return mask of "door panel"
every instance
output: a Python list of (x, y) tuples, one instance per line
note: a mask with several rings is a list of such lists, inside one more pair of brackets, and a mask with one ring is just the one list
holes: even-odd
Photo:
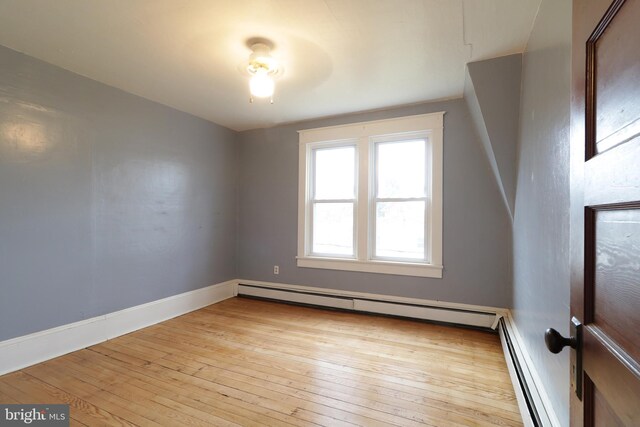
[(621, 203), (628, 200), (640, 200), (640, 186), (629, 185), (626, 183), (635, 182), (640, 178), (640, 168), (637, 163), (637, 159), (640, 158), (640, 138), (636, 138), (632, 141), (628, 141), (602, 154), (597, 155), (584, 165), (585, 179), (585, 185), (584, 204), (590, 206), (614, 203)]
[[(592, 383), (584, 387), (584, 426), (609, 426), (606, 424), (588, 423), (594, 415), (595, 407), (598, 403), (602, 407), (602, 401), (606, 402), (611, 411), (627, 426), (637, 426), (640, 415), (640, 407), (638, 399), (640, 395), (640, 383), (637, 377), (639, 373), (636, 366), (629, 366), (624, 359), (624, 355), (620, 348), (612, 341), (596, 326), (592, 326), (584, 330), (583, 344), (585, 383)], [(596, 403), (596, 394), (600, 402)]]
[(613, 427), (624, 426), (624, 423), (620, 419), (615, 413), (615, 412), (604, 398), (601, 393), (595, 390), (594, 395), (594, 417), (595, 425), (609, 426)]
[(571, 312), (583, 323), (582, 342), (583, 392), (582, 399), (573, 394), (571, 401), (571, 424), (593, 426), (640, 426), (640, 52), (640, 0), (574, 0), (572, 80), (572, 92), (571, 239)]
[(640, 20), (640, 1), (631, 1), (625, 3), (623, 12), (617, 14), (606, 26), (603, 33), (593, 41), (593, 53), (596, 57), (594, 63), (595, 67), (596, 85), (595, 109), (596, 117), (595, 153), (600, 153), (617, 145), (640, 133), (640, 80), (640, 66), (637, 50), (640, 45), (640, 32), (632, 30)]
[(593, 312), (593, 324), (612, 339), (630, 356), (636, 359), (640, 358), (640, 324), (640, 287), (638, 281), (638, 273), (640, 269), (640, 209), (613, 209), (611, 210), (597, 210), (593, 213), (595, 232), (595, 275), (592, 305), (589, 310)]

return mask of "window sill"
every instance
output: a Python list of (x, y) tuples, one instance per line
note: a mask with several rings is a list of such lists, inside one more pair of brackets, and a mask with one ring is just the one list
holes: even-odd
[(385, 274), (413, 276), (419, 277), (442, 278), (442, 274), (443, 266), (439, 265), (401, 262), (377, 261), (364, 261), (349, 259), (330, 258), (308, 257), (297, 257), (297, 266), (300, 267), (363, 272)]

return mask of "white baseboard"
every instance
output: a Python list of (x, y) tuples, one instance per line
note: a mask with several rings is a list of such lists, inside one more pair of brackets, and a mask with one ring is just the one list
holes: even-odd
[(340, 290), (249, 280), (238, 280), (238, 295), (244, 295), (307, 304), (373, 313), (384, 314), (479, 327), (491, 328), (495, 329), (498, 319), (503, 316), (504, 309), (499, 308), (438, 301)]
[(232, 280), (203, 288), (100, 316), (23, 336), (0, 342), (0, 375), (11, 372), (102, 342), (201, 308), (232, 297), (237, 294), (237, 280)]
[[(554, 411), (543, 383), (540, 378), (514, 322), (511, 314), (508, 310), (504, 317), (499, 330), (507, 364), (525, 426), (562, 427)], [(508, 347), (507, 339), (511, 344), (511, 351)]]

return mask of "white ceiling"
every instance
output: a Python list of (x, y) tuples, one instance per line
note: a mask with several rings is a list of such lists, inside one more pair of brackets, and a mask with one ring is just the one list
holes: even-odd
[[(0, 0), (0, 44), (93, 79), (237, 130), (244, 130), (310, 118), (462, 96), (465, 63), (523, 51), (541, 0)], [(250, 37), (267, 37), (275, 43), (273, 54), (284, 64), (285, 72), (277, 81), (274, 105), (262, 101), (248, 102), (248, 79), (238, 69), (250, 52), (245, 43)]]

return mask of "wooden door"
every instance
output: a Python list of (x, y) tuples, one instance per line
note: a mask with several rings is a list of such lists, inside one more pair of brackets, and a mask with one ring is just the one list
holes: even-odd
[[(571, 144), (571, 312), (582, 324), (582, 356), (583, 378), (582, 399), (572, 392), (571, 405), (571, 424), (575, 426), (640, 426), (640, 0), (573, 0), (573, 13)], [(575, 349), (571, 358), (572, 369), (580, 368)]]

